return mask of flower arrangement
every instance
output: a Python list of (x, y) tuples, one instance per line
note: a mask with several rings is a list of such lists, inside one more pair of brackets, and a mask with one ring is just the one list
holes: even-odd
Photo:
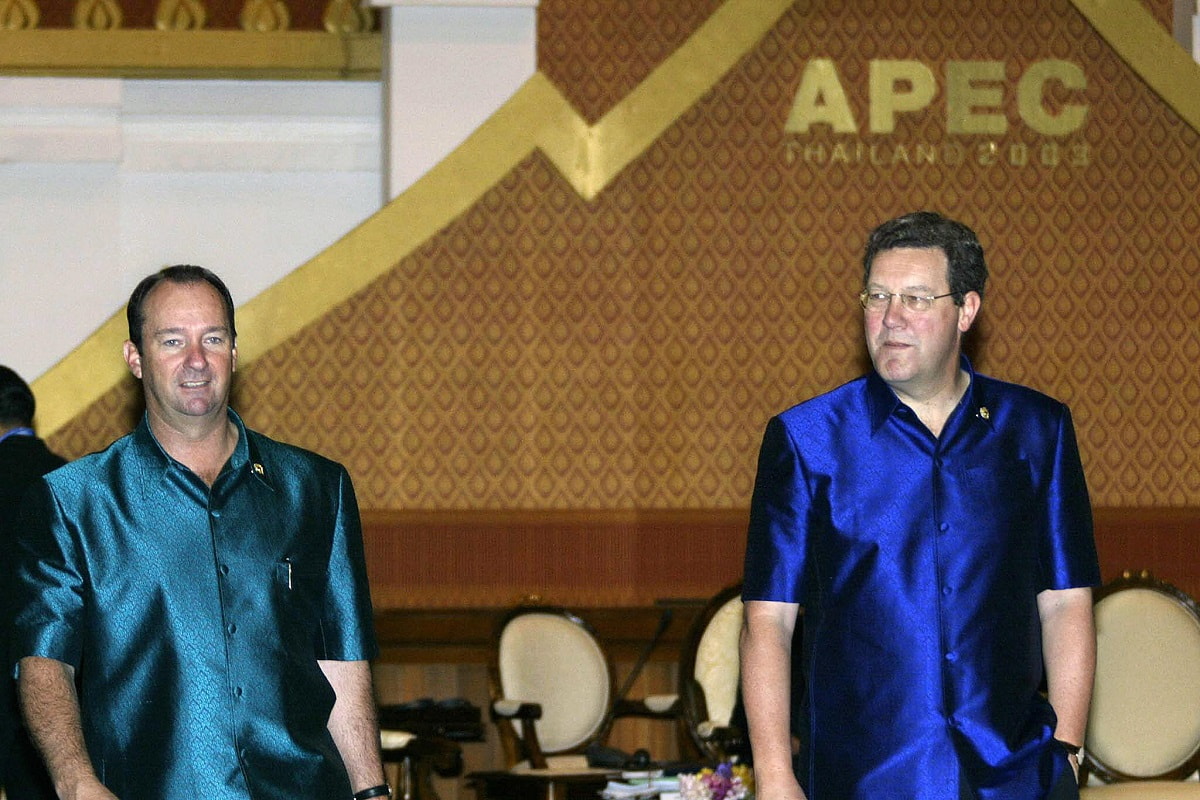
[(697, 773), (679, 775), (679, 787), (681, 800), (745, 800), (753, 795), (753, 774), (751, 768), (745, 765), (725, 762), (718, 765), (715, 769), (705, 768)]

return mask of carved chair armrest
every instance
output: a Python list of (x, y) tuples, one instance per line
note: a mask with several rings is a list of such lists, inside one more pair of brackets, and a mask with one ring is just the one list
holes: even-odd
[(505, 699), (494, 700), (491, 707), (492, 719), (520, 720), (520, 733), (521, 745), (531, 766), (536, 769), (546, 769), (548, 764), (540, 746), (534, 722), (542, 717), (542, 707), (539, 703)]
[(614, 703), (613, 718), (632, 717), (638, 717), (660, 719), (673, 719), (681, 715), (682, 705), (680, 696), (676, 694), (664, 694), (660, 695), (649, 695), (640, 700), (622, 699)]

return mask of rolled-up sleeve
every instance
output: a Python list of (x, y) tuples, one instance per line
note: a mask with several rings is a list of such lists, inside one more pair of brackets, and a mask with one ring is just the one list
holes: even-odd
[(27, 656), (38, 656), (55, 659), (78, 667), (81, 653), (80, 629), (85, 610), (84, 588), (85, 576), (79, 543), (52, 488), (43, 480), (35, 483), (26, 495), (21, 508), (16, 545), (16, 576), (13, 591), (13, 627), (10, 642), (10, 657), (13, 663)]

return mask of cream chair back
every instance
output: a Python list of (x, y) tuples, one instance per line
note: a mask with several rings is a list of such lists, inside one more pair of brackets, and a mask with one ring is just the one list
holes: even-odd
[(732, 724), (739, 695), (740, 662), (738, 649), (742, 618), (741, 583), (723, 588), (709, 600), (690, 628), (684, 644), (680, 666), (680, 683), (683, 717), (691, 743), (702, 756), (715, 760), (726, 760), (741, 753), (744, 748), (744, 733), (739, 726)]
[(1200, 765), (1200, 610), (1194, 600), (1173, 586), (1145, 574), (1124, 577), (1098, 591), (1095, 606), (1097, 637), (1097, 668), (1085, 746), (1085, 769), (1103, 779), (1112, 781), (1179, 779), (1192, 775)]
[(497, 660), (503, 697), (541, 704), (542, 716), (535, 724), (542, 750), (547, 754), (565, 752), (584, 745), (599, 732), (607, 719), (612, 700), (611, 668), (604, 652), (590, 631), (579, 619), (567, 613), (535, 611), (514, 616), (505, 626), (499, 638)]
[(743, 611), (741, 597), (736, 595), (727, 599), (713, 614), (700, 639), (696, 654), (693, 675), (703, 692), (709, 722), (723, 726), (730, 724), (737, 699), (740, 675), (739, 642)]

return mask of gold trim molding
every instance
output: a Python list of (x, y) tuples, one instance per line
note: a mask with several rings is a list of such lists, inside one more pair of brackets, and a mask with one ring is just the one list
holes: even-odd
[(155, 29), (162, 31), (198, 30), (203, 29), (207, 18), (207, 9), (200, 0), (163, 0), (157, 6), (155, 12)]
[[(536, 74), (460, 146), (402, 194), (330, 247), (239, 308), (239, 360), (243, 366), (280, 344), (386, 272), (467, 209), (535, 149), (544, 153), (581, 196), (594, 199), (625, 166), (640, 155), (766, 34), (792, 5), (792, 0), (727, 0), (684, 44), (595, 125), (589, 125), (544, 75)], [(73, 53), (69, 68), (124, 74), (133, 69), (146, 73), (237, 74), (312, 77), (312, 73), (367, 77), (367, 63), (379, 66), (380, 38), (368, 35), (227, 33), (194, 31), (180, 33), (32, 31), (0, 34), (0, 72), (38, 64), (44, 69), (56, 64), (43, 48), (55, 52), (61, 70), (65, 53)], [(1137, 0), (1071, 0), (1121, 56), (1192, 128), (1200, 132), (1200, 69)], [(33, 383), (39, 398), (39, 422), (42, 435), (51, 435), (115, 386), (127, 373), (118, 352), (125, 335), (123, 312), (118, 312), (74, 351)], [(239, 54), (220, 53), (218, 44), (199, 46), (202, 37), (222, 37)], [(18, 39), (29, 41), (40, 35), (45, 45), (13, 49)], [(99, 45), (127, 35), (130, 49)], [(54, 34), (91, 48), (83, 56)], [(115, 53), (125, 53), (120, 63), (111, 63)], [(295, 37), (306, 45), (285, 45)]]
[(36, 30), (0, 31), (0, 73), (14, 75), (147, 78), (379, 80), (382, 61), (382, 38), (378, 33), (339, 34), (310, 31), (268, 32), (199, 30)]
[(72, 19), (75, 29), (95, 30), (106, 31), (120, 28), (123, 20), (123, 13), (118, 3), (113, 0), (80, 0), (73, 9)]
[(0, 0), (0, 30), (25, 30), (35, 28), (40, 21), (40, 10), (35, 0)]
[[(208, 18), (207, 0), (158, 0), (154, 12), (154, 28), (161, 31), (202, 30)], [(363, 33), (375, 28), (375, 9), (355, 0), (328, 0), (321, 17), (324, 30), (331, 33)], [(242, 29), (255, 32), (279, 32), (289, 30), (292, 16), (285, 0), (245, 0), (238, 20)], [(73, 28), (80, 30), (115, 30), (123, 27), (124, 13), (120, 0), (74, 0), (71, 18)], [(38, 0), (0, 0), (0, 30), (14, 32), (37, 29), (41, 18)]]

